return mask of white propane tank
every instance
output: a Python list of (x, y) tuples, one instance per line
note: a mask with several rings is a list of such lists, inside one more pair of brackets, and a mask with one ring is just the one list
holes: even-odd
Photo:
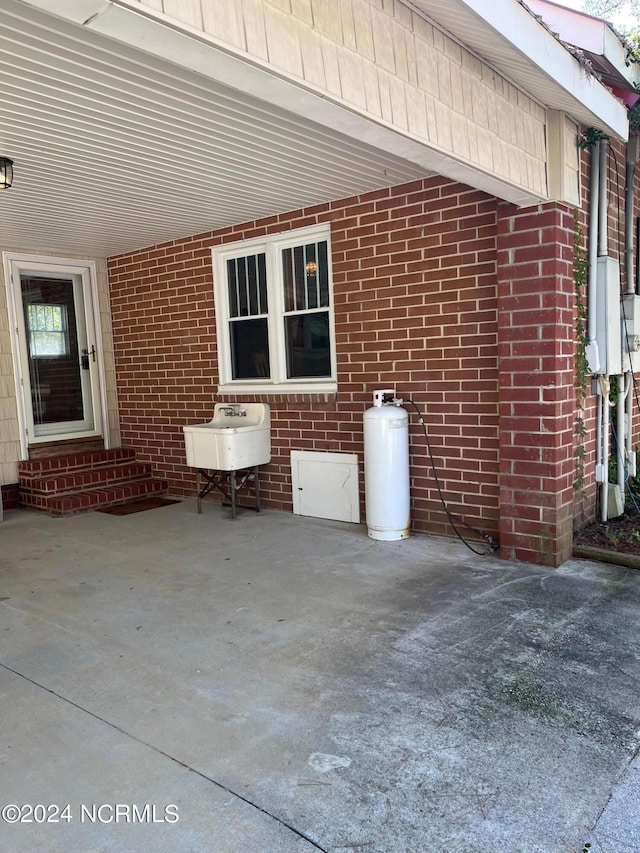
[(393, 399), (393, 392), (377, 390), (374, 394), (374, 406), (366, 410), (364, 416), (364, 449), (366, 518), (369, 537), (376, 540), (393, 541), (408, 538), (410, 531), (410, 507), (408, 431), (409, 417), (405, 409), (389, 401)]

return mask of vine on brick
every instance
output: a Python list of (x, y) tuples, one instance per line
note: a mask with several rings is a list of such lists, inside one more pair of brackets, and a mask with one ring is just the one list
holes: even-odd
[(589, 265), (587, 253), (584, 244), (584, 233), (580, 223), (578, 211), (574, 209), (574, 284), (576, 304), (576, 333), (575, 386), (576, 412), (574, 428), (576, 438), (575, 453), (575, 467), (574, 490), (578, 491), (583, 488), (585, 480), (585, 439), (587, 433), (585, 423), (585, 402), (588, 394), (589, 368), (587, 356), (588, 337), (587, 332), (587, 313), (584, 300), (584, 294), (587, 284)]

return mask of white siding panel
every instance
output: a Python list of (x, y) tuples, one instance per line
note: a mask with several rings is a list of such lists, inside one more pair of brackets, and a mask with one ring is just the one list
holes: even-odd
[(436, 124), (437, 132), (437, 144), (446, 150), (452, 150), (451, 115), (450, 111), (444, 107), (441, 102), (435, 101)]
[(393, 12), (394, 16), (404, 29), (410, 30), (412, 25), (412, 10), (400, 0), (394, 0), (393, 7)]
[(437, 60), (437, 70), (438, 92), (440, 100), (445, 107), (452, 108), (453, 104), (453, 98), (451, 86), (450, 63), (444, 55), (438, 55)]
[(250, 53), (263, 60), (268, 60), (268, 53), (265, 24), (264, 19), (264, 3), (260, 0), (241, 0), (243, 12), (246, 49)]
[(406, 91), (401, 80), (394, 75), (388, 75), (388, 80), (390, 91), (392, 114), (392, 119), (393, 123), (404, 130), (408, 130), (407, 102)]
[(479, 146), (479, 164), (489, 171), (493, 168), (493, 152), (492, 138), (488, 131), (483, 128), (477, 130)]
[(436, 115), (435, 106), (436, 102), (435, 98), (430, 94), (425, 94), (425, 100), (427, 119), (427, 123), (429, 130), (428, 139), (435, 141), (437, 138)]
[[(487, 101), (487, 125), (490, 132), (496, 137), (499, 135), (498, 112), (498, 96), (493, 92), (489, 94)], [(531, 127), (532, 133), (535, 137), (535, 128)]]
[(231, 4), (225, 0), (206, 0), (202, 4), (202, 13), (204, 30), (222, 41), (244, 50), (247, 48), (242, 17), (243, 7), (242, 3), (237, 0)]
[(358, 52), (365, 57), (371, 60), (375, 60), (375, 55), (372, 24), (372, 14), (370, 6), (365, 0), (352, 0), (352, 6), (357, 47)]
[(470, 153), (468, 134), (468, 124), (462, 116), (458, 115), (453, 115), (451, 121), (453, 151), (460, 157), (465, 159), (469, 159)]
[(433, 45), (433, 25), (420, 15), (414, 12), (412, 14), (412, 30), (418, 43), (422, 46), (429, 48)]
[(464, 114), (464, 101), (462, 77), (462, 72), (461, 67), (457, 64), (450, 64), (450, 80), (452, 99), (452, 107), (455, 112), (462, 115)]
[[(334, 0), (312, 0), (312, 7), (314, 26), (322, 35), (331, 40), (337, 44), (342, 44), (342, 22), (340, 14)], [(351, 0), (341, 0), (341, 2), (349, 3)]]
[(198, 29), (203, 29), (202, 11), (200, 4), (200, 0), (163, 0), (163, 10), (166, 15), (191, 26)]
[(327, 88), (327, 84), (325, 72), (322, 48), (322, 39), (314, 30), (303, 28), (300, 32), (304, 78), (312, 84), (321, 88)]
[(373, 63), (363, 58), (363, 73), (367, 111), (379, 118), (382, 114), (378, 70)]
[(392, 42), (395, 59), (395, 73), (403, 82), (409, 82), (409, 76), (407, 56), (407, 51), (405, 39), (405, 29), (399, 24), (394, 22), (391, 26)]
[(411, 86), (417, 86), (417, 57), (416, 59), (417, 45), (416, 39), (414, 36), (409, 30), (405, 30), (404, 36), (407, 59), (408, 77), (408, 81)]
[(333, 94), (340, 96), (341, 92), (341, 86), (339, 65), (338, 58), (338, 48), (335, 43), (325, 38), (321, 38), (322, 53), (327, 90)]
[(363, 109), (367, 107), (363, 68), (363, 60), (355, 53), (347, 51), (338, 54), (342, 96), (347, 101)]
[(392, 99), (390, 85), (391, 76), (385, 73), (378, 71), (380, 100), (382, 116), (383, 119), (389, 122), (393, 122)]
[(425, 139), (429, 139), (429, 130), (425, 98), (425, 93), (416, 88), (408, 89), (407, 108), (407, 118), (409, 131), (417, 136)]
[(426, 92), (436, 96), (438, 95), (438, 75), (437, 54), (432, 50), (426, 48), (418, 50), (416, 54), (418, 85)]
[(311, 0), (291, 0), (291, 10), (293, 15), (310, 28), (313, 27), (313, 15), (311, 3)]
[(345, 47), (353, 51), (357, 51), (356, 27), (355, 26), (353, 5), (352, 0), (344, 0), (340, 4), (340, 10), (342, 26), (342, 42)]
[(291, 0), (266, 0), (266, 3), (274, 7), (283, 13), (288, 14), (292, 12), (291, 4)]
[(267, 40), (269, 62), (278, 68), (283, 69), (299, 78), (303, 78), (303, 70), (301, 50), (298, 26), (298, 20), (266, 4), (265, 9), (265, 25)]
[(375, 15), (372, 18), (372, 25), (374, 49), (375, 60), (377, 65), (383, 70), (395, 75), (395, 56), (393, 43), (390, 31), (389, 23), (383, 16)]

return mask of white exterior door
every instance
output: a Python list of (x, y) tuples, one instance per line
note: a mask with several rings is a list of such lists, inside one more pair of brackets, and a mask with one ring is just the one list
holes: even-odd
[(8, 298), (13, 334), (13, 350), (20, 419), (24, 446), (59, 440), (101, 436), (103, 419), (101, 346), (97, 333), (95, 268), (89, 262), (11, 254), (7, 253), (5, 259)]

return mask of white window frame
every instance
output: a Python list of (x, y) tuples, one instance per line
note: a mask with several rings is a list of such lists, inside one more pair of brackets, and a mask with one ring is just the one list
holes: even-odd
[[(212, 249), (219, 377), (218, 391), (225, 394), (312, 393), (334, 393), (337, 389), (336, 346), (331, 259), (330, 225), (318, 225), (232, 243), (226, 243)], [(328, 305), (331, 367), (331, 377), (287, 379), (285, 331), (284, 326), (285, 307), (281, 255), (283, 250), (310, 243), (327, 241), (329, 307)], [(241, 256), (257, 254), (265, 252), (267, 284), (268, 318), (267, 323), (268, 332), (271, 377), (251, 379), (232, 379), (231, 344), (229, 330), (230, 311), (227, 281), (227, 260)]]

